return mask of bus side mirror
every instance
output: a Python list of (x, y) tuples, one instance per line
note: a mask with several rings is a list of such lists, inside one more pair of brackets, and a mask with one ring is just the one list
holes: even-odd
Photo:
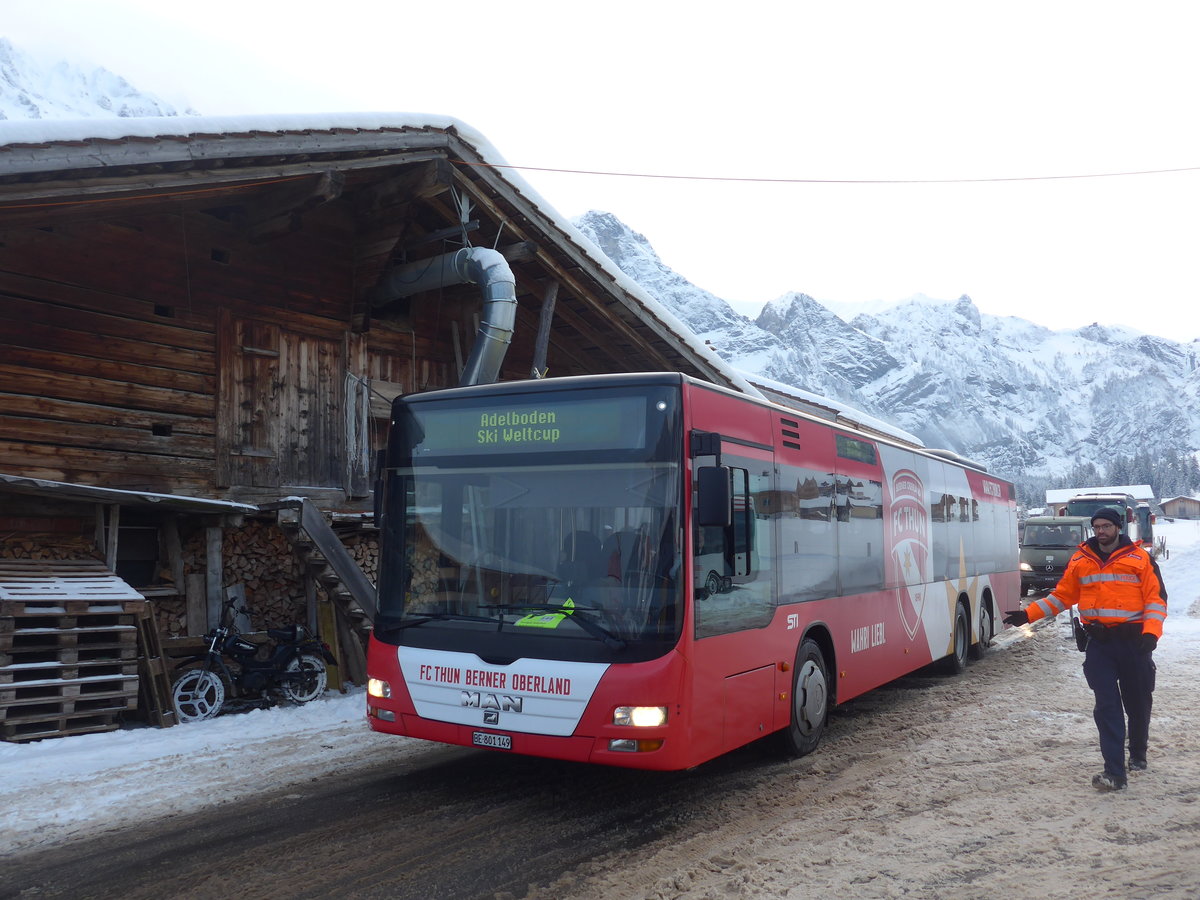
[(698, 526), (712, 526), (729, 527), (732, 522), (732, 495), (730, 469), (725, 466), (708, 466), (697, 469), (697, 501), (696, 522)]

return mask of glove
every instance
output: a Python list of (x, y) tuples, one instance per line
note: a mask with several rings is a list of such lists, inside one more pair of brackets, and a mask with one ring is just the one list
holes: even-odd
[(1153, 652), (1156, 648), (1158, 640), (1157, 636), (1149, 633), (1142, 633), (1140, 637), (1140, 648), (1142, 652), (1149, 653)]
[(1022, 609), (1017, 609), (1004, 614), (1003, 620), (1006, 624), (1014, 626), (1028, 624), (1029, 620), (1028, 613)]

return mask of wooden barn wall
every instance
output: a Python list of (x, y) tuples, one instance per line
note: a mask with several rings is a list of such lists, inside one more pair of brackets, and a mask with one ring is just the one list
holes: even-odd
[[(346, 386), (348, 374), (404, 385), (405, 390), (445, 386), (457, 382), (447, 311), (425, 310), (418, 324), (373, 327), (365, 336), (348, 332), (354, 276), (350, 231), (336, 211), (307, 217), (302, 230), (262, 244), (251, 244), (234, 223), (203, 212), (159, 212), (112, 221), (97, 218), (61, 221), (42, 227), (7, 227), (0, 221), (0, 472), (128, 489), (264, 501), (298, 486), (329, 489), (325, 501), (333, 502), (348, 483)], [(367, 432), (373, 445), (383, 440), (377, 422)], [(459, 325), (468, 351), (474, 327)]]

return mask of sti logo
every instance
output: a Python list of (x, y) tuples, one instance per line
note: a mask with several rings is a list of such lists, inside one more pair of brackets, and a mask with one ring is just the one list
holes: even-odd
[(787, 630), (794, 630), (799, 628), (800, 623), (798, 614), (787, 614), (787, 624), (786, 626)]

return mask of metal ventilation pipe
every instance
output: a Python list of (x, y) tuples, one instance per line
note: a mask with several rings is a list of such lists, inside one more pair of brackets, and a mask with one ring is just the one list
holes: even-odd
[(484, 248), (464, 248), (455, 257), (455, 268), (463, 274), (465, 282), (481, 285), (484, 307), (476, 339), (460, 379), (460, 386), (495, 382), (514, 333), (517, 306), (515, 277), (506, 259), (497, 251)]
[(483, 310), (477, 336), (459, 382), (460, 386), (489, 383), (496, 381), (514, 330), (517, 306), (515, 277), (507, 261), (499, 251), (485, 248), (467, 247), (433, 259), (396, 267), (383, 277), (375, 292), (371, 305), (378, 306), (396, 299), (453, 284), (471, 283), (482, 286)]

